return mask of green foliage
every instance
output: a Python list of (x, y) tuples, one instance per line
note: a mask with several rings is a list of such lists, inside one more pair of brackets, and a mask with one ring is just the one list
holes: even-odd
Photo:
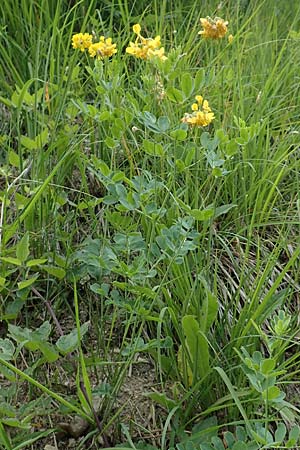
[[(299, 286), (299, 88), (298, 84), (300, 11), (297, 2), (251, 1), (173, 1), (133, 2), (125, 1), (35, 2), (2, 0), (0, 7), (0, 276), (0, 371), (11, 388), (19, 379), (26, 381), (24, 389), (29, 400), (27, 412), (22, 407), (21, 391), (0, 392), (0, 446), (10, 450), (29, 446), (52, 431), (34, 432), (30, 438), (28, 430), (38, 408), (34, 401), (42, 391), (45, 399), (54, 399), (60, 413), (78, 414), (91, 424), (90, 434), (100, 434), (106, 447), (126, 439), (132, 447), (155, 450), (146, 442), (135, 444), (135, 417), (129, 425), (122, 423), (122, 407), (116, 411), (116, 401), (127, 376), (142, 360), (154, 364), (159, 384), (147, 396), (165, 412), (157, 425), (161, 450), (295, 448), (299, 439), (299, 413), (288, 385), (298, 380), (299, 368), (296, 309)], [(147, 38), (160, 35), (168, 59), (136, 60), (124, 50), (133, 38), (132, 25), (140, 22)], [(119, 52), (111, 58), (99, 60), (72, 48), (72, 35), (80, 32), (113, 38)], [(199, 36), (200, 18), (210, 16), (228, 19), (228, 34), (221, 40), (207, 40)], [(195, 97), (199, 95), (208, 100), (215, 117), (207, 127), (190, 126), (183, 118), (195, 112)], [(94, 382), (103, 387), (109, 379), (109, 389), (100, 389), (101, 405), (96, 412)], [(58, 388), (62, 375), (76, 388), (61, 395)], [(112, 442), (106, 442), (106, 433), (114, 427)]]

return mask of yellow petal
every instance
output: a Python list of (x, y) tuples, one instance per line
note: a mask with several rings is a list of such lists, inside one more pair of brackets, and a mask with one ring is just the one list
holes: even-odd
[(139, 24), (135, 24), (134, 26), (133, 24), (133, 29), (134, 33), (139, 34), (140, 34), (141, 30), (141, 26)]

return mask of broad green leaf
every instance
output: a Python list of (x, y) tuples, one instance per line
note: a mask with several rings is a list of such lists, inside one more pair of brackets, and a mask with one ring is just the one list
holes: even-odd
[(201, 140), (201, 144), (206, 150), (211, 151), (213, 151), (218, 147), (219, 141), (218, 137), (216, 136), (213, 138), (211, 138), (209, 133), (207, 132), (203, 132), (201, 135), (200, 142)]
[(211, 218), (214, 214), (214, 209), (210, 208), (202, 210), (196, 209), (191, 209), (193, 210), (189, 211), (189, 214), (193, 217), (198, 221), (205, 221)]
[[(69, 334), (61, 336), (56, 343), (56, 345), (59, 351), (64, 355), (73, 351), (77, 348), (79, 344), (78, 339), (78, 330), (74, 328)], [(81, 338), (87, 333), (89, 326), (89, 322), (87, 322), (80, 326), (80, 334)]]
[(27, 231), (19, 242), (16, 247), (16, 253), (17, 259), (18, 259), (23, 263), (25, 262), (28, 257), (29, 253), (29, 234)]
[(191, 359), (193, 366), (191, 368), (193, 375), (204, 377), (209, 371), (209, 356), (208, 343), (205, 337), (202, 335), (199, 324), (193, 315), (185, 315), (182, 320), (182, 325), (184, 333), (186, 340), (186, 345), (190, 354)]
[(18, 289), (20, 289), (20, 290), (28, 287), (32, 285), (38, 278), (39, 274), (36, 275), (26, 280), (19, 282), (18, 283)]
[(219, 178), (217, 177), (222, 177), (224, 174), (223, 170), (219, 167), (214, 167), (212, 170), (212, 174), (213, 176)]
[(263, 391), (262, 395), (264, 400), (270, 401), (274, 401), (275, 400), (280, 396), (281, 396), (282, 392), (277, 386), (272, 386), (267, 389), (268, 390)]
[(151, 400), (152, 400), (170, 411), (175, 407), (176, 407), (178, 403), (172, 399), (168, 398), (166, 394), (164, 393), (155, 392), (151, 392), (146, 394), (147, 397), (151, 398)]
[(26, 262), (26, 266), (28, 267), (32, 267), (34, 266), (43, 264), (47, 262), (47, 258), (43, 258), (39, 259), (33, 259)]
[(224, 214), (225, 214), (233, 208), (237, 207), (239, 205), (235, 204), (227, 204), (216, 208), (214, 214), (214, 218), (216, 218)]
[(31, 150), (36, 150), (38, 147), (37, 142), (35, 140), (23, 135), (20, 140), (23, 147), (24, 146), (26, 149)]
[(176, 159), (175, 164), (178, 171), (178, 173), (179, 173), (183, 172), (186, 168), (185, 164), (184, 163), (181, 159)]
[(198, 70), (195, 77), (194, 84), (195, 93), (198, 93), (200, 88), (202, 88), (203, 85), (205, 80), (205, 72), (204, 68), (202, 68)]
[(285, 423), (279, 423), (275, 432), (275, 442), (281, 444), (283, 441), (285, 437), (287, 430), (285, 425), (283, 424)]
[(31, 339), (35, 341), (44, 342), (49, 338), (51, 331), (51, 325), (49, 321), (44, 321), (40, 327), (32, 332)]
[(3, 359), (8, 361), (12, 359), (15, 351), (15, 347), (11, 340), (6, 338), (7, 339), (0, 339), (0, 357)]
[(143, 147), (146, 153), (153, 156), (163, 156), (164, 154), (164, 150), (162, 145), (158, 143), (144, 139), (143, 142)]
[(100, 113), (99, 118), (100, 121), (104, 121), (109, 120), (112, 118), (112, 114), (108, 111), (102, 111), (104, 112)]
[(192, 77), (189, 72), (187, 72), (183, 74), (180, 81), (182, 91), (187, 99), (188, 98), (189, 98), (193, 91), (194, 87), (194, 81)]
[(266, 375), (267, 374), (271, 373), (274, 369), (276, 365), (276, 360), (272, 358), (268, 358), (263, 360), (260, 365), (261, 367), (261, 372)]
[(157, 125), (162, 132), (166, 132), (170, 127), (170, 121), (168, 117), (166, 116), (160, 116), (157, 121)]
[(178, 129), (170, 132), (170, 136), (174, 139), (178, 141), (184, 141), (186, 139), (187, 135), (187, 131), (183, 129)]
[(113, 138), (108, 136), (105, 140), (105, 144), (106, 144), (108, 148), (113, 149), (118, 145), (118, 141), (114, 140)]
[(213, 444), (214, 448), (214, 450), (224, 450), (224, 446), (222, 440), (217, 436), (213, 436), (211, 439), (211, 443)]
[(41, 351), (48, 362), (54, 362), (59, 358), (59, 354), (55, 348), (54, 346), (47, 342), (40, 342), (39, 345), (39, 350)]
[(167, 97), (172, 101), (176, 103), (182, 103), (184, 99), (184, 97), (183, 92), (173, 87), (169, 87), (168, 89), (167, 87), (166, 93)]
[(300, 431), (300, 427), (297, 425), (296, 425), (292, 427), (289, 434), (289, 438), (286, 444), (287, 448), (293, 448), (297, 443), (299, 439)]
[(230, 157), (234, 155), (238, 152), (239, 148), (239, 146), (237, 142), (233, 139), (227, 143), (225, 149), (225, 153), (227, 157)]
[(43, 265), (42, 268), (48, 273), (61, 280), (62, 279), (65, 277), (66, 273), (66, 272), (63, 268), (52, 266), (47, 266)]
[(19, 155), (12, 150), (10, 149), (8, 153), (9, 163), (13, 166), (17, 168), (20, 168), (20, 160)]
[(18, 266), (21, 266), (22, 264), (21, 260), (17, 259), (18, 258), (8, 257), (0, 257), (0, 261), (1, 260), (8, 263)]

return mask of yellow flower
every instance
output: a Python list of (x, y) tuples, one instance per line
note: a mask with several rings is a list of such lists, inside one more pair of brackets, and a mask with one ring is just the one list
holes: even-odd
[(185, 114), (181, 121), (188, 124), (192, 126), (208, 126), (215, 118), (214, 114), (211, 109), (207, 100), (203, 100), (203, 96), (197, 95), (195, 98), (198, 103), (193, 103), (191, 107), (193, 112), (192, 114), (186, 113)]
[(133, 30), (135, 34), (139, 35), (141, 31), (141, 26), (139, 24), (135, 24), (134, 26), (133, 24)]
[(97, 59), (101, 59), (112, 56), (113, 54), (117, 53), (116, 44), (113, 44), (111, 38), (106, 38), (106, 40), (104, 36), (101, 36), (99, 42), (94, 44), (90, 45), (89, 50), (88, 50), (91, 57), (96, 57)]
[(227, 29), (228, 21), (224, 21), (224, 20), (216, 16), (214, 20), (208, 16), (207, 18), (200, 18), (200, 21), (203, 28), (204, 29), (200, 31), (197, 33), (201, 35), (205, 38), (209, 38), (216, 39), (223, 38), (227, 32)]
[(75, 49), (79, 49), (83, 52), (85, 49), (89, 48), (92, 44), (92, 35), (91, 35), (87, 33), (79, 33), (72, 36), (72, 47)]
[(167, 59), (165, 55), (164, 49), (161, 45), (161, 39), (159, 35), (154, 38), (145, 38), (140, 34), (141, 28), (139, 24), (135, 24), (133, 27), (133, 31), (137, 34), (137, 38), (134, 42), (130, 42), (128, 47), (126, 49), (126, 53), (127, 53), (138, 58), (146, 60), (151, 58), (156, 57), (163, 61)]
[(229, 44), (233, 44), (232, 43), (234, 39), (234, 37), (231, 33), (228, 37), (228, 40)]

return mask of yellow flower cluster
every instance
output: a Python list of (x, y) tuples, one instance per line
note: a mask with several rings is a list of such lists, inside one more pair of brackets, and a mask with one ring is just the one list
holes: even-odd
[(93, 39), (92, 35), (91, 35), (87, 33), (77, 33), (79, 34), (75, 34), (72, 38), (72, 47), (75, 49), (79, 49), (83, 52), (84, 50), (89, 48), (92, 43), (92, 39)]
[(192, 104), (191, 108), (194, 113), (185, 113), (184, 117), (180, 120), (184, 123), (186, 123), (192, 126), (201, 126), (201, 127), (209, 125), (215, 117), (209, 105), (207, 100), (203, 100), (203, 96), (197, 95), (195, 98), (197, 102)]
[(111, 38), (106, 38), (105, 40), (104, 36), (101, 36), (99, 42), (91, 45), (88, 50), (91, 57), (97, 57), (97, 59), (102, 59), (106, 57), (109, 57), (116, 53), (117, 53), (116, 44), (113, 44)]
[(227, 32), (227, 29), (228, 21), (224, 21), (224, 20), (216, 16), (214, 20), (208, 16), (207, 18), (200, 18), (200, 21), (203, 28), (204, 29), (200, 31), (197, 33), (201, 35), (205, 38), (209, 38), (216, 39), (223, 38)]
[(134, 56), (145, 60), (150, 59), (154, 57), (158, 57), (159, 59), (163, 61), (167, 59), (164, 52), (164, 48), (161, 47), (161, 43), (160, 36), (156, 36), (154, 39), (150, 38), (145, 38), (140, 34), (141, 30), (141, 26), (138, 24), (134, 24), (133, 29), (134, 33), (138, 35), (135, 42), (130, 42), (129, 47), (125, 48), (127, 53)]
[(112, 43), (112, 38), (106, 38), (103, 36), (100, 37), (100, 41), (96, 43), (92, 43), (93, 36), (87, 33), (77, 33), (72, 38), (72, 45), (74, 49), (80, 49), (82, 52), (87, 49), (91, 57), (97, 57), (97, 59), (102, 59), (106, 57), (110, 57), (117, 52), (116, 45)]

